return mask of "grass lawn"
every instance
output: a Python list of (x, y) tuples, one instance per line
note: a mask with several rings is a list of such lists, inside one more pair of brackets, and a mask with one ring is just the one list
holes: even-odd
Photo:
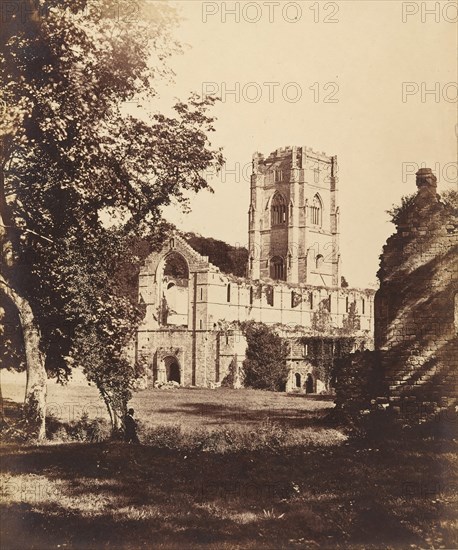
[(148, 425), (169, 424), (179, 424), (183, 427), (192, 429), (201, 425), (210, 428), (223, 426), (227, 427), (244, 424), (251, 426), (264, 420), (276, 421), (291, 427), (300, 428), (316, 424), (326, 411), (334, 407), (333, 400), (321, 397), (308, 397), (304, 395), (279, 393), (247, 389), (234, 390), (224, 388), (212, 389), (192, 389), (182, 388), (175, 390), (148, 389), (135, 393), (130, 403), (142, 421)]
[[(220, 388), (214, 390), (185, 388), (161, 390), (150, 387), (134, 393), (130, 405), (136, 410), (136, 416), (143, 427), (179, 425), (184, 431), (198, 428), (217, 429), (224, 427), (246, 426), (252, 428), (266, 420), (272, 421), (296, 430), (317, 431), (324, 429), (320, 424), (327, 411), (334, 406), (333, 401), (328, 398), (260, 391), (247, 389), (235, 390)], [(47, 413), (63, 422), (79, 421), (85, 412), (91, 419), (100, 418), (109, 419), (107, 411), (97, 389), (85, 382), (83, 376), (78, 376), (65, 387), (50, 379), (48, 384)], [(19, 373), (2, 373), (2, 389), (6, 408), (15, 408), (24, 400), (25, 376)]]
[[(231, 427), (259, 431), (266, 417), (291, 430), (314, 435), (308, 445), (254, 451), (240, 450), (223, 453), (141, 446), (110, 442), (94, 443), (50, 443), (40, 446), (4, 444), (1, 449), (2, 503), (2, 549), (49, 549), (53, 548), (94, 549), (114, 548), (134, 550), (141, 548), (199, 549), (314, 548), (344, 549), (417, 548), (454, 548), (458, 546), (453, 529), (456, 516), (456, 447), (454, 443), (430, 440), (365, 442), (330, 435), (322, 417), (333, 402), (248, 390), (148, 390), (136, 394), (132, 402), (144, 426), (181, 425), (183, 430), (191, 431), (203, 425), (209, 430)], [(7, 404), (12, 408), (13, 400), (10, 391)]]

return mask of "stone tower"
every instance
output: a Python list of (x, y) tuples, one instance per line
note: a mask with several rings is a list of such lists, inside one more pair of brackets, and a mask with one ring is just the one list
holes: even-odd
[(253, 154), (253, 164), (249, 213), (249, 276), (252, 280), (269, 278), (294, 283), (304, 283), (320, 286), (339, 286), (339, 209), (337, 199), (337, 157), (313, 151), (310, 147), (294, 147), (279, 148), (266, 158), (260, 153)]

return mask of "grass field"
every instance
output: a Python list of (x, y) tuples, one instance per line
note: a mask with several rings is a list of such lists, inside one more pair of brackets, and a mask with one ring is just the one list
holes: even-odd
[[(320, 422), (327, 411), (334, 406), (331, 399), (322, 397), (311, 398), (305, 395), (268, 392), (247, 389), (235, 390), (220, 388), (214, 390), (185, 388), (161, 390), (150, 387), (135, 393), (129, 405), (136, 410), (136, 416), (142, 425), (146, 427), (162, 425), (180, 425), (184, 431), (204, 427), (209, 429), (225, 427), (244, 426), (254, 427), (261, 422), (268, 420), (297, 430), (306, 429), (312, 426), (315, 431), (321, 429)], [(91, 418), (109, 418), (106, 408), (96, 388), (87, 384), (81, 376), (77, 376), (75, 380), (65, 386), (58, 384), (51, 380), (48, 384), (48, 392), (47, 404), (48, 414), (63, 422), (78, 421), (85, 412)], [(2, 380), (2, 390), (5, 401), (13, 406), (23, 401), (25, 376), (14, 373), (4, 373)]]
[[(257, 434), (267, 418), (291, 430), (314, 435), (309, 444), (276, 449), (238, 450), (226, 453), (110, 442), (31, 445), (4, 444), (1, 450), (2, 494), (2, 550), (66, 548), (95, 550), (109, 548), (135, 550), (142, 548), (199, 549), (257, 549), (302, 548), (357, 549), (456, 548), (458, 542), (454, 534), (457, 501), (456, 484), (456, 446), (452, 441), (416, 440), (368, 442), (319, 435), (328, 432), (322, 418), (333, 402), (256, 391), (204, 390), (179, 390), (174, 391), (148, 390), (136, 394), (133, 403), (141, 420), (149, 427), (180, 425), (191, 432), (203, 425), (209, 430), (243, 427)], [(74, 388), (64, 395), (54, 395), (56, 406), (68, 403), (74, 398), (81, 404), (93, 401), (92, 389), (83, 386), (79, 392)], [(10, 386), (7, 394), (11, 406), (13, 390)]]

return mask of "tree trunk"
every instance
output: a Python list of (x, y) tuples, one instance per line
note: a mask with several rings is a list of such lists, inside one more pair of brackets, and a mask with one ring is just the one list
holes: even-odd
[(114, 407), (110, 396), (103, 388), (99, 387), (99, 390), (103, 398), (107, 408), (110, 417), (112, 432), (114, 435), (118, 434), (123, 426), (121, 419), (115, 407)]
[[(33, 311), (27, 299), (23, 298), (15, 288), (9, 284), (3, 273), (0, 277), (0, 289), (10, 298), (17, 310), (23, 333), (27, 373), (27, 380), (24, 405), (25, 418), (32, 434), (39, 440), (45, 438), (46, 398), (46, 389), (47, 377), (44, 358), (40, 350), (40, 332), (35, 321)], [(8, 155), (7, 139), (3, 136), (0, 149), (1, 154), (0, 175), (0, 238), (1, 250), (0, 250), (2, 270), (13, 271), (15, 267), (14, 246), (18, 237), (13, 221), (11, 209), (7, 203), (5, 191), (5, 166)]]
[(46, 391), (47, 377), (45, 366), (44, 358), (39, 348), (40, 340), (40, 332), (36, 325), (33, 312), (28, 301), (19, 295), (6, 281), (2, 275), (0, 275), (0, 284), (3, 291), (10, 298), (17, 309), (23, 333), (27, 370), (27, 380), (24, 405), (24, 414), (29, 428), (32, 434), (40, 440), (45, 438), (46, 398)]

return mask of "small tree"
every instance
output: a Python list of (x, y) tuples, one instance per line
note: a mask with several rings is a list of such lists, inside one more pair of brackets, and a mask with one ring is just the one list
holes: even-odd
[(275, 391), (284, 391), (288, 375), (287, 358), (289, 354), (289, 346), (273, 329), (262, 323), (248, 322), (241, 326), (247, 340), (246, 358), (243, 364), (245, 379), (245, 385), (254, 388)]

